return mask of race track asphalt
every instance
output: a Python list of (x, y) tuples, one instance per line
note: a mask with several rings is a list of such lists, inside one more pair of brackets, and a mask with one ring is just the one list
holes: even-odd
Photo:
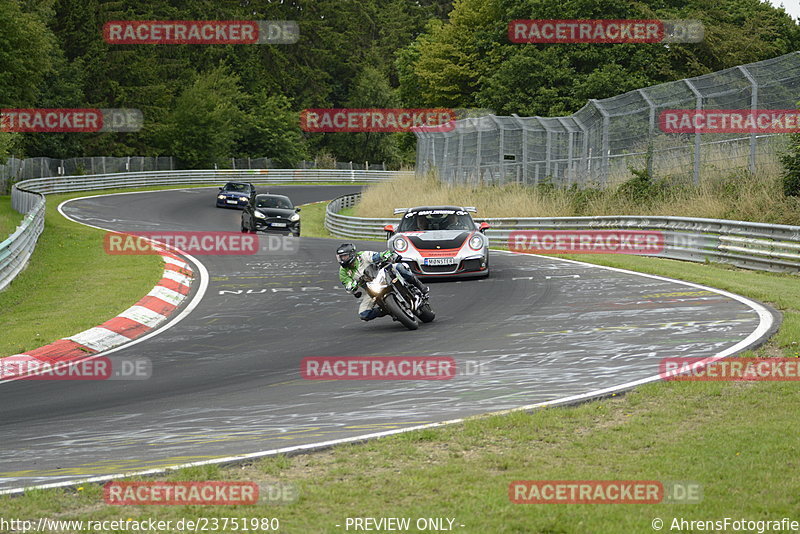
[[(209, 272), (208, 289), (190, 314), (164, 332), (113, 352), (110, 358), (149, 358), (153, 374), (148, 380), (74, 381), (20, 381), (0, 383), (0, 490), (160, 467), (355, 436), (549, 401), (658, 375), (662, 357), (713, 355), (735, 345), (755, 332), (762, 320), (753, 308), (733, 298), (678, 283), (539, 256), (492, 253), (490, 279), (431, 284), (431, 300), (437, 319), (412, 333), (385, 317), (365, 324), (356, 317), (357, 301), (340, 288), (333, 252), (341, 240), (300, 238), (296, 252), (285, 254), (195, 256)], [(238, 230), (240, 211), (213, 208), (214, 190), (202, 188), (106, 196), (68, 202), (63, 210), (72, 219), (114, 230)], [(450, 356), (456, 360), (460, 373), (449, 381), (313, 381), (300, 378), (300, 361), (309, 356)], [(275, 186), (268, 190), (290, 196), (297, 204), (328, 199), (359, 189), (355, 186)], [(383, 244), (366, 242), (358, 246), (374, 250)]]

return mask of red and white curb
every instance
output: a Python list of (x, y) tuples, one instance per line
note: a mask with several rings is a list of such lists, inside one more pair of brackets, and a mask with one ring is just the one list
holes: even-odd
[[(19, 354), (9, 356), (17, 362), (35, 360), (47, 362), (53, 365), (73, 362), (127, 343), (151, 331), (164, 322), (181, 304), (189, 293), (194, 279), (194, 274), (190, 266), (178, 256), (163, 249), (159, 252), (165, 263), (162, 278), (152, 290), (135, 304), (117, 316), (97, 326), (69, 337), (60, 339), (48, 345)], [(12, 379), (16, 377), (3, 375), (1, 379)]]

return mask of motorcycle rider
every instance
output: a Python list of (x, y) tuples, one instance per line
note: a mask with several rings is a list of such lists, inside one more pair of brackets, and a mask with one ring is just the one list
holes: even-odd
[(369, 265), (390, 259), (396, 263), (395, 268), (404, 279), (421, 291), (423, 295), (427, 295), (429, 288), (421, 283), (419, 279), (403, 264), (399, 262), (400, 256), (391, 250), (387, 250), (383, 252), (365, 251), (358, 252), (354, 244), (346, 243), (338, 247), (336, 251), (337, 259), (340, 265), (339, 276), (341, 282), (347, 291), (362, 299), (359, 306), (359, 317), (366, 322), (387, 314), (376, 305), (375, 300), (367, 293), (362, 294), (359, 288), (364, 271)]

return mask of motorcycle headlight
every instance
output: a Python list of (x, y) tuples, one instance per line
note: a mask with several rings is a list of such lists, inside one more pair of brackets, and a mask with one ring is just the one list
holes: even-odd
[(371, 297), (375, 297), (379, 296), (385, 289), (387, 285), (385, 278), (385, 272), (381, 271), (375, 278), (366, 284), (366, 288)]
[(392, 245), (393, 249), (397, 252), (404, 252), (408, 248), (408, 244), (405, 238), (399, 237), (392, 241)]
[(266, 217), (264, 214), (258, 211), (255, 211), (254, 214), (256, 218), (265, 219)]
[(290, 218), (290, 221), (295, 222), (299, 220), (300, 220), (300, 216), (298, 213), (294, 213)]
[(480, 250), (483, 246), (484, 242), (482, 236), (479, 234), (475, 234), (469, 241), (469, 247), (474, 250)]
[(227, 197), (226, 196), (222, 194), (220, 194), (219, 196), (218, 194), (218, 199), (223, 200)]

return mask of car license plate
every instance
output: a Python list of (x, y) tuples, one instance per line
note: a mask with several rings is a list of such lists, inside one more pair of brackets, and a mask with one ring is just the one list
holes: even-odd
[(439, 265), (452, 265), (456, 263), (456, 259), (452, 257), (446, 257), (444, 258), (425, 258), (423, 263), (426, 265), (432, 265), (430, 266)]
[(230, 204), (238, 204), (238, 201), (236, 200), (227, 200), (227, 203)]
[(271, 223), (270, 226), (273, 227), (280, 227), (282, 228), (287, 226), (287, 224), (285, 223)]

